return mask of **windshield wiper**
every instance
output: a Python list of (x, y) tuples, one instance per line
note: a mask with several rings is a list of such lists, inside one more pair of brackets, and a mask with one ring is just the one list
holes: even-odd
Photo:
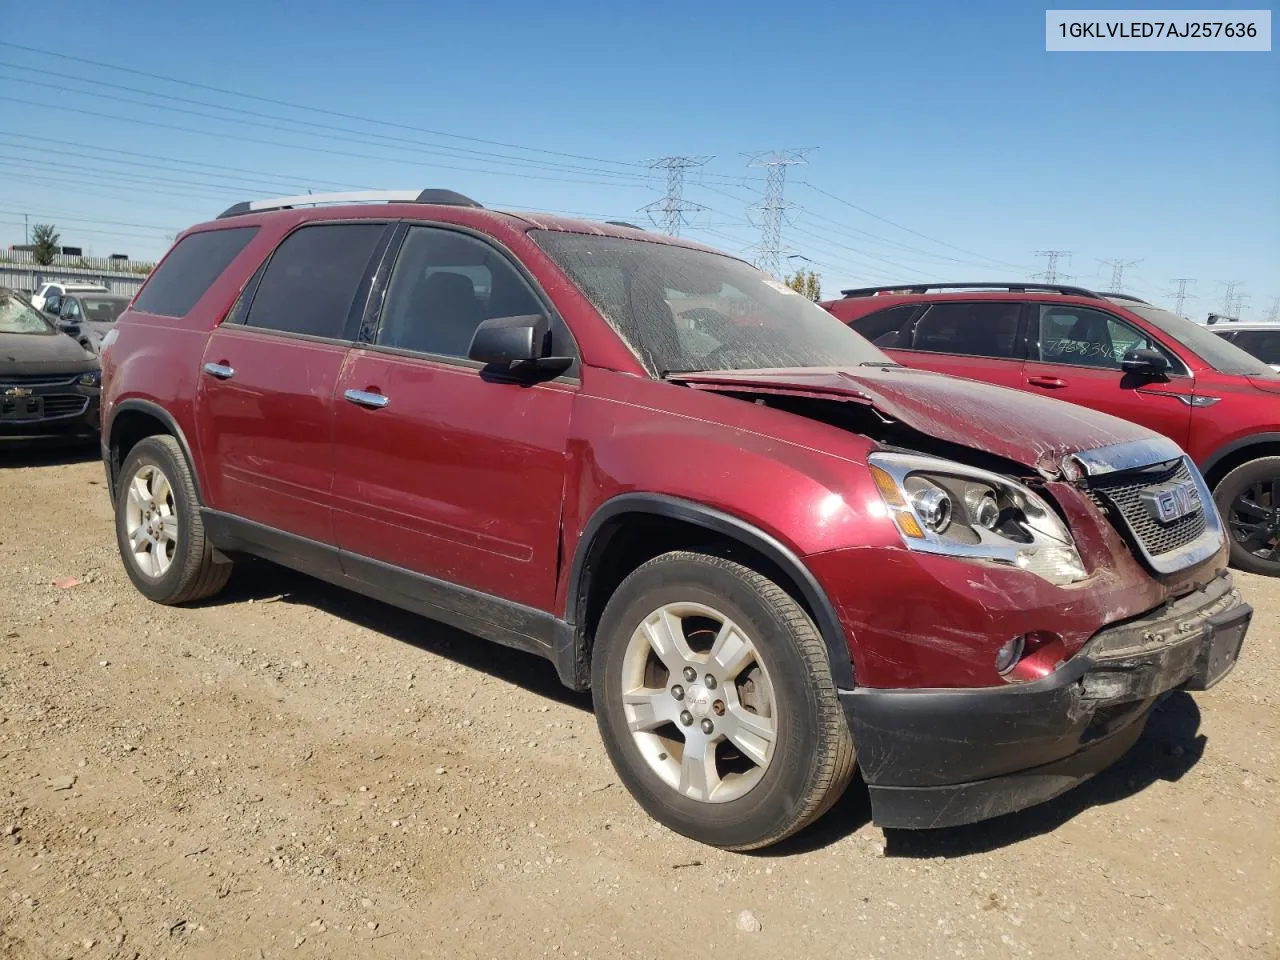
[(859, 363), (860, 367), (895, 368), (904, 366), (902, 364), (891, 361), (864, 361)]

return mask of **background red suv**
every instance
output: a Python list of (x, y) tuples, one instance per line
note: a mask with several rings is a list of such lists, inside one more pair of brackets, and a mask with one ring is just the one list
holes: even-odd
[(484, 210), (460, 195), (431, 190), (390, 203), (290, 209), (325, 197), (242, 204), (182, 235), (104, 342), (103, 444), (122, 562), (139, 591), (161, 603), (182, 603), (217, 593), (238, 556), (258, 555), (552, 660), (566, 685), (592, 690), (600, 732), (621, 779), (650, 814), (684, 834), (731, 849), (764, 846), (800, 829), (836, 801), (859, 761), (880, 824), (934, 827), (997, 815), (1053, 796), (1111, 762), (1134, 742), (1163, 692), (1212, 685), (1233, 666), (1251, 616), (1225, 569), (1225, 536), (1198, 471), (1172, 442), (1118, 419), (898, 365), (808, 300), (735, 258), (628, 227)]
[(1138, 423), (1169, 437), (1187, 451), (1206, 477), (1230, 532), (1232, 563), (1243, 569), (1280, 577), (1280, 376), (1266, 364), (1215, 335), (1214, 331), (1129, 295), (1096, 293), (1079, 287), (974, 283), (866, 288), (843, 291), (845, 298), (823, 304), (829, 311), (904, 364), (1040, 394), (1086, 406)]

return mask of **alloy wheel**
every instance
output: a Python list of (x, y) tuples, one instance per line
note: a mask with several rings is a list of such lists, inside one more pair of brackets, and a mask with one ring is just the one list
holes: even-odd
[(1231, 504), (1228, 517), (1228, 522), (1233, 538), (1246, 550), (1260, 560), (1272, 562), (1280, 561), (1280, 477), (1253, 482), (1238, 494)]
[(178, 547), (179, 525), (172, 484), (163, 471), (153, 464), (142, 464), (129, 481), (126, 508), (125, 526), (131, 558), (142, 575), (155, 579), (162, 577), (170, 568)]

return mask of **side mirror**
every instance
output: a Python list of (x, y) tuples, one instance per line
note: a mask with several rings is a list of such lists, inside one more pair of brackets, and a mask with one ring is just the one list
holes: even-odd
[(1134, 348), (1125, 353), (1121, 362), (1122, 369), (1127, 373), (1143, 376), (1158, 377), (1165, 375), (1168, 368), (1168, 362), (1165, 356), (1157, 351), (1147, 348)]
[(540, 314), (489, 318), (480, 323), (475, 332), (468, 351), (469, 359), (515, 372), (533, 370), (560, 373), (571, 364), (572, 358), (552, 357), (547, 355), (549, 344), (549, 326), (547, 318)]
[(67, 319), (59, 319), (55, 321), (55, 326), (58, 331), (72, 337), (78, 338), (81, 333), (81, 327), (79, 323), (73, 320)]

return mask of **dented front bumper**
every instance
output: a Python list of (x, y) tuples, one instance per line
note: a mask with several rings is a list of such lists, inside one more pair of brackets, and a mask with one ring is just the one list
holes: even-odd
[(861, 768), (871, 794), (874, 821), (886, 827), (931, 828), (973, 822), (1021, 809), (1052, 798), (1109, 766), (1137, 740), (1157, 699), (1174, 689), (1207, 689), (1234, 666), (1252, 614), (1225, 573), (1204, 587), (1139, 618), (1106, 628), (1094, 635), (1081, 651), (1044, 679), (992, 688), (886, 690), (865, 687), (840, 692)]

